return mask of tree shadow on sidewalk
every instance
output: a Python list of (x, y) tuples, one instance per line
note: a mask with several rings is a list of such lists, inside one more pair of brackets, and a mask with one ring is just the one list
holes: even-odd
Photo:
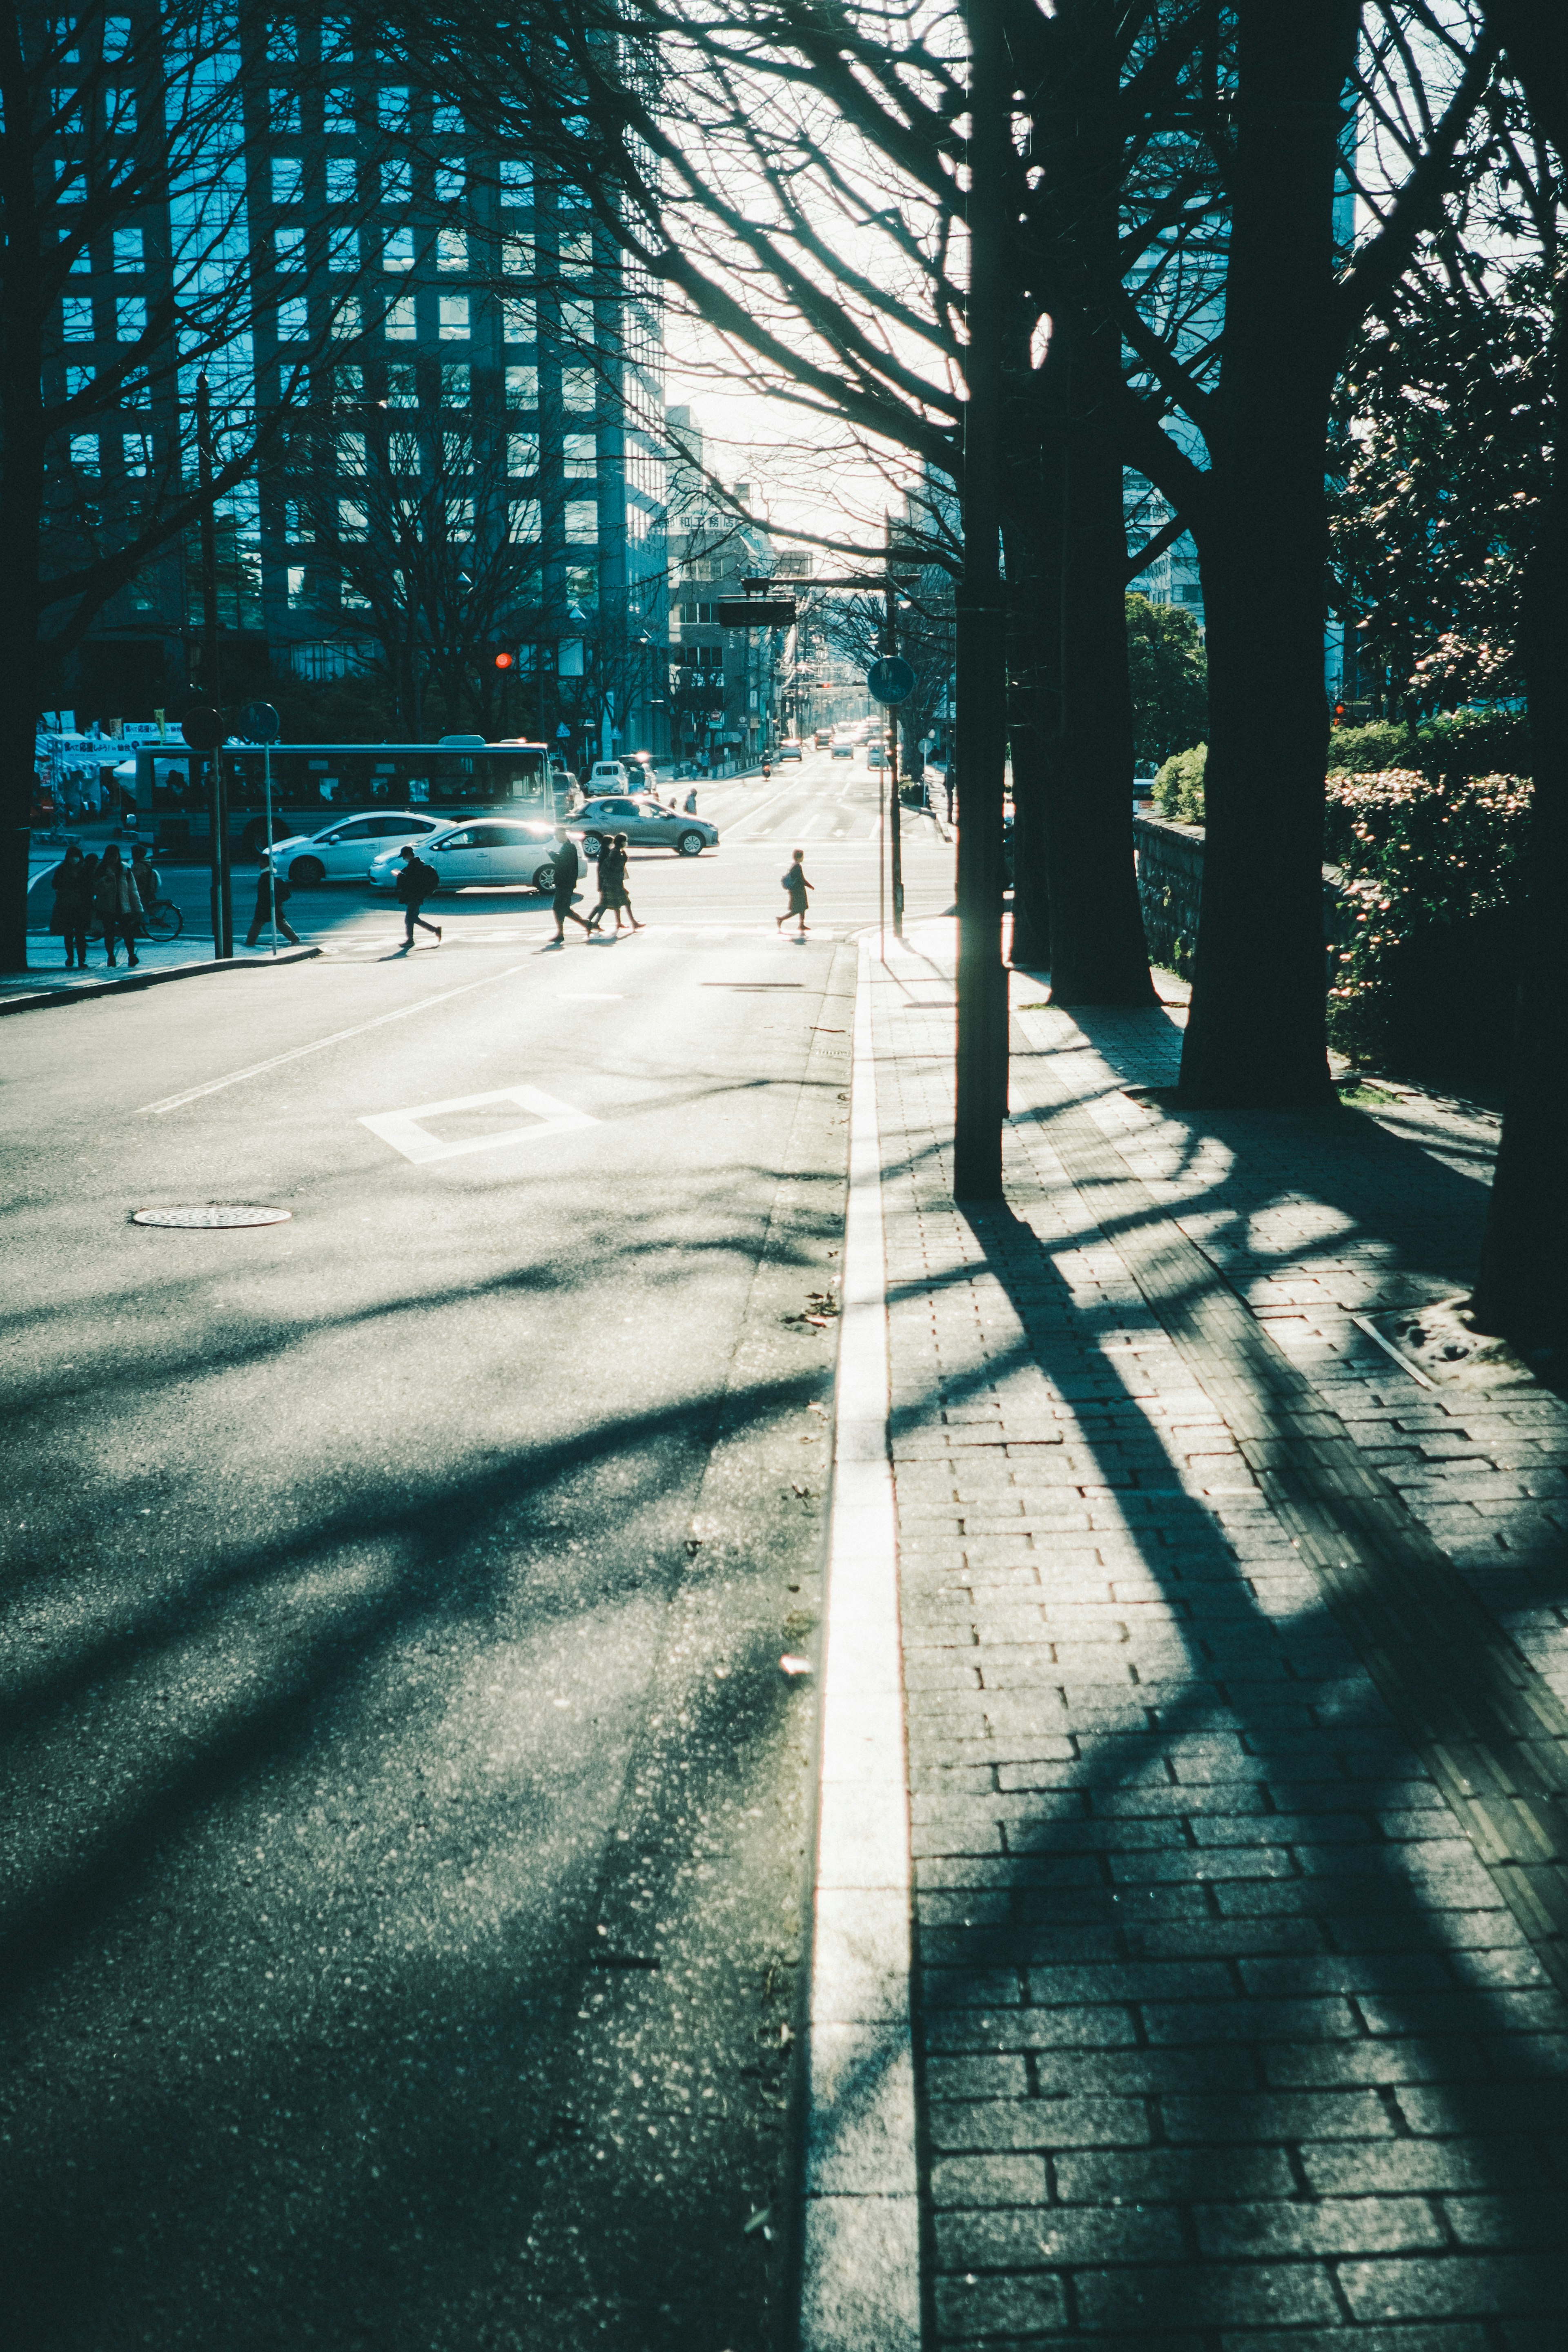
[[(1026, 1643), (959, 1648), (978, 1683), (953, 1708), (985, 1731), (931, 1776), (962, 1793), (916, 1798), (926, 2083), (935, 2175), (938, 2330), (1051, 2343), (1062, 2329), (1118, 2330), (1194, 2346), (1212, 2329), (1247, 2327), (1249, 2345), (1305, 2323), (1559, 2311), (1565, 2284), (1560, 2263), (1528, 2250), (1542, 2223), (1530, 2200), (1489, 2200), (1550, 2175), (1567, 2017), (1310, 1577), (1247, 1498), (1195, 1492), (1092, 1328), (1075, 1342), (1059, 1238), (1002, 1208), (953, 1220), (957, 1239), (1007, 1296), (1021, 1336), (943, 1393), (968, 1392), (1037, 1362), (1089, 1456), (1082, 1484), (1120, 1525), (1019, 1543), (1016, 1575), (1003, 1576), (991, 1526), (973, 1623), (1016, 1608), (1046, 1614)], [(1046, 1650), (1075, 1612), (1126, 1638)], [(1521, 2249), (1484, 2278), (1464, 2248), (1494, 2242)], [(1122, 1304), (1117, 1318), (1159, 1345), (1156, 1318)], [(1028, 1444), (1007, 1450), (1021, 1498), (1028, 1493)], [(918, 1691), (910, 1700), (917, 1769), (926, 1717)], [(998, 2165), (1000, 2148), (1037, 2155), (1039, 2170)], [(931, 1753), (952, 1747), (939, 1706)], [(950, 1463), (961, 1474), (968, 1449), (956, 1431)]]

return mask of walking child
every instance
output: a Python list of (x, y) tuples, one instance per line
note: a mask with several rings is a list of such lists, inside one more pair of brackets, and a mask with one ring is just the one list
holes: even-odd
[(797, 935), (804, 935), (807, 929), (805, 918), (808, 908), (808, 895), (815, 887), (804, 875), (804, 850), (797, 848), (793, 852), (792, 864), (782, 878), (782, 885), (789, 897), (785, 912), (776, 919), (775, 928), (781, 929), (792, 916), (797, 919)]

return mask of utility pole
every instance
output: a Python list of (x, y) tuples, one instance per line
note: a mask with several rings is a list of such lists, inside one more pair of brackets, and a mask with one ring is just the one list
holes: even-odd
[[(200, 538), (204, 631), (203, 681), (205, 691), (215, 712), (221, 709), (218, 642), (216, 522), (212, 500), (213, 447), (209, 383), (205, 369), (198, 378), (195, 395), (198, 478), (202, 498)], [(234, 950), (226, 802), (220, 748), (215, 746), (208, 754), (211, 841), (210, 903), (216, 960), (232, 960)]]
[(999, 1199), (1003, 1193), (1002, 1139), (1007, 1104), (1008, 1012), (1006, 971), (1002, 960), (1003, 834), (1005, 741), (1005, 646), (999, 556), (1002, 305), (1011, 146), (1008, 67), (999, 0), (968, 0), (966, 17), (971, 50), (968, 216), (970, 264), (963, 491), (963, 567), (957, 595), (957, 672), (959, 772), (957, 1039), (953, 1183), (955, 1199)]

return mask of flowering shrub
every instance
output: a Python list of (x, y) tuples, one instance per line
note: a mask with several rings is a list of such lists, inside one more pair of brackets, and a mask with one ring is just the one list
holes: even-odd
[(1342, 868), (1350, 924), (1330, 986), (1330, 1032), (1334, 1045), (1355, 1058), (1414, 1066), (1477, 1063), (1490, 1054), (1495, 1069), (1505, 1053), (1513, 975), (1509, 919), (1527, 838), (1531, 784), (1515, 775), (1429, 780), (1406, 769), (1330, 778), (1324, 855)]

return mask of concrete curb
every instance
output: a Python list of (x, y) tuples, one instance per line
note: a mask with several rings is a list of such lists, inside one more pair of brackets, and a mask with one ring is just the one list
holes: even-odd
[(281, 951), (277, 957), (258, 955), (255, 959), (209, 960), (153, 971), (131, 972), (117, 980), (82, 987), (34, 992), (7, 998), (0, 995), (0, 1015), (39, 1010), (147, 988), (186, 978), (239, 969), (268, 969), (318, 958), (323, 953), (320, 946), (303, 946)]
[(855, 1019), (843, 1313), (835, 1405), (835, 1477), (825, 1615), (818, 1815), (810, 1966), (800, 2352), (918, 2352), (921, 2338), (920, 2235), (910, 1994), (910, 1862), (894, 1494), (889, 1444), (889, 1378), (879, 1128), (872, 1031), (870, 941), (862, 941)]

